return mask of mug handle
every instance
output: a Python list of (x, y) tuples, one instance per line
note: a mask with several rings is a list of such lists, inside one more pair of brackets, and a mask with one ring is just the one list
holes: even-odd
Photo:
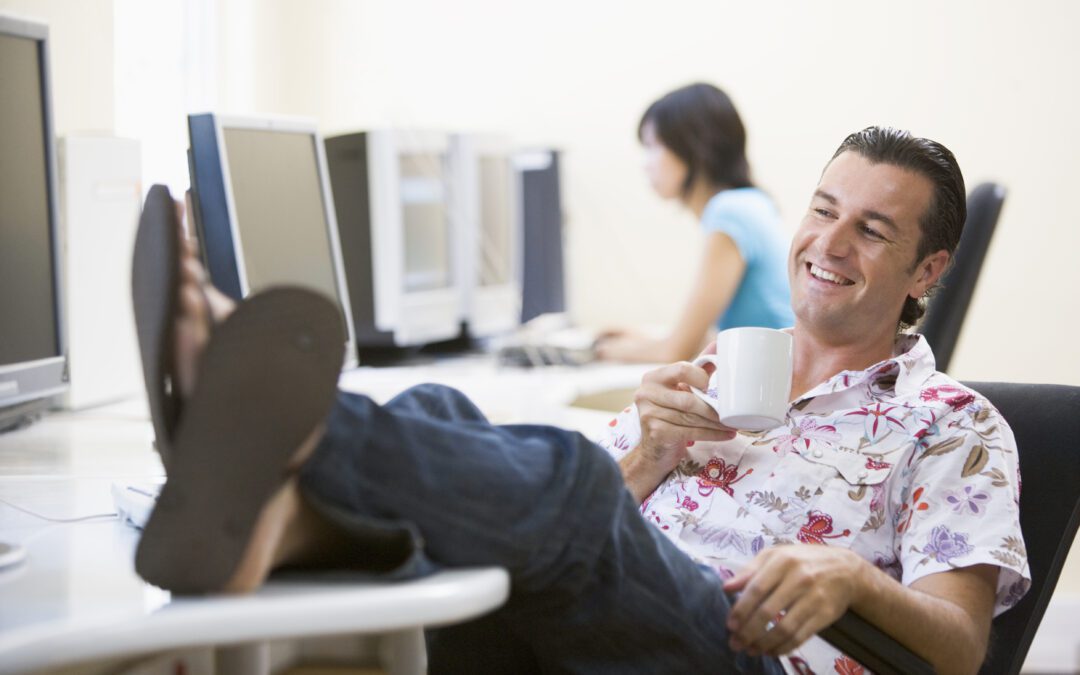
[[(711, 363), (714, 367), (714, 374), (719, 371), (720, 366), (718, 357), (714, 354), (706, 354), (698, 357), (692, 362), (694, 366), (703, 367), (707, 363)], [(700, 399), (709, 405), (716, 411), (719, 417), (720, 411), (718, 408), (718, 402), (705, 391), (704, 392), (695, 387), (690, 386), (691, 391)], [(712, 378), (710, 375), (710, 382)]]

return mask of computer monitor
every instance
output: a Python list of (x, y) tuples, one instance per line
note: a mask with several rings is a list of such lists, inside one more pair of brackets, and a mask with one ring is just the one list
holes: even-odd
[(522, 322), (526, 322), (542, 314), (564, 312), (566, 308), (564, 268), (563, 213), (558, 152), (550, 149), (519, 151), (514, 157), (514, 164), (519, 176), (522, 202), (523, 238)]
[(453, 137), (451, 146), (454, 212), (459, 221), (459, 276), (464, 295), (463, 319), (470, 337), (486, 337), (510, 331), (520, 325), (521, 307), (521, 229), (520, 187), (513, 161), (513, 149), (510, 140), (496, 136), (475, 134), (460, 134)]
[(0, 15), (0, 428), (30, 407), (45, 405), (49, 397), (63, 392), (68, 385), (63, 331), (58, 238), (57, 169), (52, 120), (47, 26)]
[(458, 337), (461, 331), (462, 295), (458, 269), (457, 233), (450, 194), (448, 136), (439, 133), (378, 130), (327, 137), (326, 149), (358, 342), (361, 349), (378, 350), (420, 346)]
[(274, 285), (300, 285), (317, 291), (338, 302), (348, 330), (345, 368), (355, 365), (355, 339), (347, 285), (345, 280), (334, 205), (329, 183), (322, 140), (313, 121), (265, 117), (245, 118), (208, 113), (189, 115), (190, 166), (194, 213), (201, 246), (211, 281), (226, 294), (237, 300)]

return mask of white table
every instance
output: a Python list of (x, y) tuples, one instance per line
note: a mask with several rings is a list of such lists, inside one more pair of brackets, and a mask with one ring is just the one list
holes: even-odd
[[(268, 673), (270, 640), (364, 633), (391, 636), (391, 672), (420, 673), (425, 668), (421, 628), (463, 621), (497, 608), (508, 596), (508, 574), (497, 568), (448, 571), (412, 583), (270, 583), (252, 596), (178, 599), (140, 580), (133, 570), (133, 554), (139, 532), (113, 517), (70, 522), (49, 522), (38, 516), (61, 520), (115, 512), (109, 489), (114, 482), (131, 483), (164, 475), (151, 445), (152, 434), (143, 403), (138, 401), (94, 411), (54, 414), (28, 428), (0, 436), (0, 540), (22, 544), (28, 554), (25, 563), (0, 572), (0, 673), (18, 673), (180, 648), (215, 645), (219, 673)], [(597, 436), (610, 414), (566, 407), (576, 397), (604, 389), (632, 387), (639, 381), (643, 367), (556, 368), (531, 371), (496, 368), (489, 359), (463, 359), (407, 369), (360, 369), (342, 376), (342, 387), (385, 400), (408, 385), (434, 380), (466, 390), (495, 422), (553, 422)]]

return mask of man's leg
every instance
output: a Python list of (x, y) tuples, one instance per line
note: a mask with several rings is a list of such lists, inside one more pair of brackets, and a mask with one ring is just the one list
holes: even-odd
[[(726, 617), (728, 605), (716, 574), (700, 568), (643, 519), (624, 485), (617, 465), (599, 448), (578, 434), (545, 426), (493, 426), (466, 414), (467, 422), (433, 413), (474, 409), (460, 393), (430, 385), (382, 408), (363, 396), (341, 394), (327, 424), (325, 437), (300, 472), (300, 490), (316, 511), (347, 530), (353, 517), (411, 523), (422, 534), (427, 555), (438, 564), (449, 566), (500, 565), (510, 570), (513, 596), (499, 617), (514, 634), (528, 641), (541, 663), (549, 668), (595, 672), (676, 672), (698, 667), (712, 671), (736, 670), (736, 657), (727, 647)], [(753, 668), (778, 667), (748, 660), (737, 665)]]
[[(260, 512), (226, 589), (245, 592), (258, 586), (270, 570), (283, 564), (323, 566), (350, 559), (364, 569), (401, 569), (394, 555), (382, 555), (387, 540), (415, 548), (421, 533), (431, 559), (449, 566), (501, 565), (512, 573), (512, 594), (504, 614), (518, 635), (525, 636), (546, 669), (591, 672), (680, 672), (695, 668), (713, 672), (734, 671), (736, 658), (728, 649), (724, 624), (728, 608), (718, 577), (701, 569), (643, 519), (623, 483), (617, 466), (602, 450), (579, 435), (549, 427), (529, 426), (494, 427), (482, 421), (446, 420), (447, 414), (475, 410), (460, 394), (441, 389), (437, 396), (382, 408), (363, 396), (340, 394), (319, 441), (316, 430), (279, 469), (285, 477), (298, 470), (300, 479), (287, 477)], [(198, 363), (209, 335), (205, 329), (211, 311), (220, 323), (233, 309), (227, 301), (206, 304), (201, 288), (202, 272), (191, 250), (185, 251), (174, 347), (182, 397), (191, 397)], [(222, 443), (217, 461), (228, 462), (229, 443)], [(200, 487), (195, 480), (188, 486), (196, 498)], [(209, 545), (221, 533), (206, 532)], [(430, 403), (441, 398), (435, 418)], [(367, 536), (342, 536), (342, 529)], [(775, 661), (753, 666), (777, 667)], [(172, 551), (182, 559), (189, 551)]]

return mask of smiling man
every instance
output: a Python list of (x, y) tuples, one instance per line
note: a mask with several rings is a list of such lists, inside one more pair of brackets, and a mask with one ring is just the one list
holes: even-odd
[[(891, 129), (872, 127), (849, 136), (826, 167), (792, 245), (789, 263), (795, 323), (793, 384), (785, 424), (759, 434), (737, 433), (719, 423), (713, 410), (689, 391), (707, 388), (708, 373), (686, 362), (647, 373), (631, 407), (617, 417), (600, 448), (574, 433), (548, 427), (491, 425), (461, 393), (431, 385), (410, 389), (385, 405), (341, 391), (328, 412), (311, 402), (332, 399), (341, 353), (320, 355), (326, 373), (314, 375), (288, 361), (321, 354), (316, 342), (278, 329), (281, 317), (298, 326), (318, 323), (332, 339), (334, 309), (324, 300), (298, 291), (266, 292), (234, 307), (208, 287), (191, 248), (182, 255), (180, 288), (171, 325), (180, 419), (169, 456), (169, 478), (140, 543), (135, 568), (150, 582), (180, 592), (251, 591), (279, 566), (332, 568), (408, 576), (441, 566), (501, 564), (511, 574), (512, 594), (507, 606), (477, 624), (446, 631), (431, 642), (431, 672), (861, 672), (860, 665), (813, 636), (849, 609), (854, 610), (947, 673), (975, 673), (985, 654), (991, 617), (1015, 603), (1030, 584), (1019, 521), (1016, 446), (1009, 428), (987, 400), (935, 370), (932, 353), (921, 336), (901, 332), (921, 315), (921, 300), (940, 278), (956, 247), (965, 216), (963, 179), (952, 153), (939, 144)], [(232, 407), (249, 400), (250, 423)], [(301, 416), (296, 391), (308, 391)], [(147, 377), (151, 391), (166, 384)]]
[[(934, 370), (933, 354), (921, 336), (897, 332), (920, 319), (923, 299), (944, 272), (957, 245), (965, 217), (963, 180), (953, 155), (940, 144), (896, 130), (873, 127), (847, 137), (825, 169), (790, 249), (789, 271), (795, 316), (793, 386), (787, 424), (764, 434), (716, 442), (715, 428), (700, 423), (676, 393), (691, 377), (683, 363), (647, 375), (635, 408), (619, 418), (605, 446), (619, 459), (628, 484), (648, 517), (685, 552), (729, 578), (725, 588), (742, 593), (727, 619), (733, 649), (781, 656), (788, 671), (852, 672), (850, 659), (811, 636), (851, 608), (930, 661), (941, 672), (975, 672), (985, 656), (991, 617), (1011, 605), (1027, 587), (1029, 578), (1017, 516), (1019, 481), (1012, 433), (985, 399)], [(711, 467), (744, 477), (724, 491), (713, 491)], [(828, 546), (775, 546), (795, 542)]]

